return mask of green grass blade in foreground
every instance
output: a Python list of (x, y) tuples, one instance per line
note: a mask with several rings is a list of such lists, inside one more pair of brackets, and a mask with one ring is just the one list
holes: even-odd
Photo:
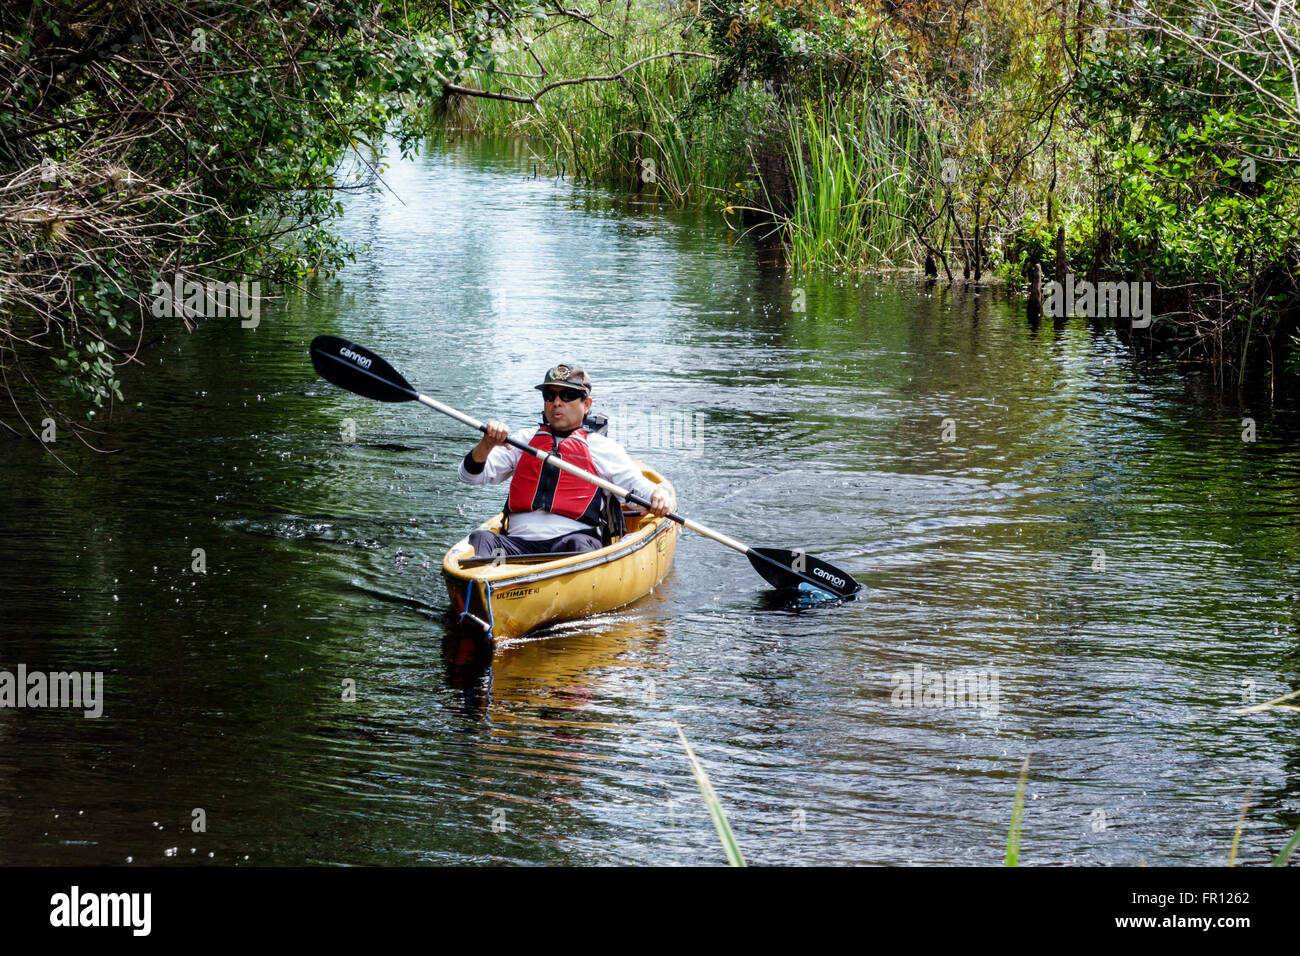
[(701, 765), (687, 740), (679, 723), (675, 719), (673, 722), (685, 749), (691, 768), (708, 808), (715, 827), (722, 842), (729, 864), (733, 866), (747, 866), (719, 801)]
[(1241, 835), (1253, 792), (1253, 787), (1244, 799), (1236, 829), (1234, 833), (1227, 864), (1228, 867), (1233, 867), (1235, 863)]
[(1016, 791), (1004, 865), (1010, 867), (1018, 866), (1018, 859), (1022, 818), (1027, 777), (1030, 757), (1026, 756), (1019, 778)]
[(1300, 828), (1298, 828), (1290, 840), (1276, 858), (1272, 861), (1271, 866), (1279, 867), (1287, 865), (1288, 859), (1300, 845)]

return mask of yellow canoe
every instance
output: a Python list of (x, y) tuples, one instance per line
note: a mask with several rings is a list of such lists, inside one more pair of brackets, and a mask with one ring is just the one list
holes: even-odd
[[(454, 544), (444, 557), (442, 570), (457, 623), (496, 639), (514, 638), (544, 626), (619, 608), (640, 599), (658, 585), (670, 570), (675, 551), (678, 528), (677, 523), (639, 510), (629, 511), (624, 507), (627, 533), (604, 549), (550, 560), (545, 555), (510, 558), (494, 565), (492, 561), (475, 560), (467, 537)], [(480, 527), (499, 532), (503, 521), (500, 512)], [(664, 480), (656, 471), (641, 465), (643, 475), (656, 485)]]

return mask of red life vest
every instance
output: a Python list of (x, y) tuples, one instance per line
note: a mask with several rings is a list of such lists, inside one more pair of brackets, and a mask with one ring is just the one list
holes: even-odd
[[(530, 454), (523, 454), (512, 477), (506, 509), (508, 514), (535, 511), (546, 511), (573, 519), (586, 524), (597, 525), (604, 505), (604, 493), (597, 486), (553, 467), (546, 466), (541, 459)], [(587, 441), (587, 432), (581, 428), (559, 440), (547, 425), (541, 425), (531, 441), (530, 446), (555, 455), (565, 461), (593, 474), (597, 474)]]

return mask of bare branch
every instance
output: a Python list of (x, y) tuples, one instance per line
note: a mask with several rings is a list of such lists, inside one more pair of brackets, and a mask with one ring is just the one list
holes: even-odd
[(444, 82), (444, 90), (463, 95), (481, 97), (535, 105), (542, 96), (554, 89), (567, 86), (598, 82), (613, 82), (619, 80), (630, 71), (649, 61), (671, 57), (698, 58), (716, 61), (716, 57), (710, 54), (694, 51), (677, 50), (644, 57), (629, 64), (615, 74), (586, 76), (559, 80), (548, 83), (531, 96), (501, 93), (467, 87), (449, 82)]

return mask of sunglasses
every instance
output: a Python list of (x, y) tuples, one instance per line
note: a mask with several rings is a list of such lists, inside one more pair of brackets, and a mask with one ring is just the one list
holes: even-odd
[(544, 402), (549, 402), (559, 399), (565, 402), (574, 402), (585, 398), (586, 394), (580, 390), (572, 389), (548, 389), (544, 391)]

